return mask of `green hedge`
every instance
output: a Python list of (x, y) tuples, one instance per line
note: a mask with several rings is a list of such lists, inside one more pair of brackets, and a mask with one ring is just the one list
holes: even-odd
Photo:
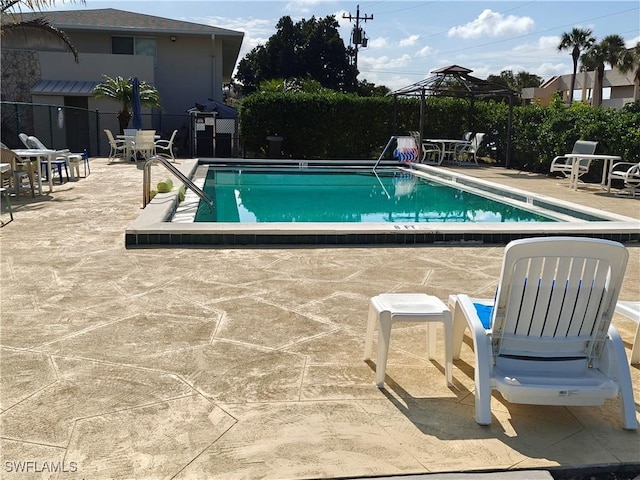
[[(283, 136), (283, 154), (285, 158), (306, 159), (377, 159), (392, 134), (405, 134), (410, 130), (418, 130), (420, 122), (420, 100), (401, 98), (395, 103), (393, 97), (363, 97), (341, 94), (306, 94), (256, 93), (245, 98), (240, 105), (240, 134), (246, 157), (264, 157), (268, 150), (267, 135)], [(547, 171), (551, 160), (556, 154), (569, 152), (577, 139), (599, 141), (597, 152), (619, 155), (626, 161), (640, 161), (640, 106), (637, 102), (619, 110), (589, 107), (581, 103), (575, 103), (569, 107), (556, 98), (548, 108), (536, 104), (513, 107), (511, 167), (531, 171)], [(465, 131), (487, 131), (487, 139), (496, 143), (497, 162), (504, 165), (509, 107), (503, 102), (475, 100), (472, 108), (469, 100), (443, 97), (429, 97), (425, 103), (425, 137), (460, 138)], [(394, 117), (398, 123), (394, 129)]]

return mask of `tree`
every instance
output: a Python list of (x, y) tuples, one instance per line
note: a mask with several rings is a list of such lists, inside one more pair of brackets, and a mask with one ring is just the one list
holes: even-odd
[(375, 96), (383, 97), (392, 91), (387, 87), (383, 85), (379, 85), (377, 86), (373, 83), (369, 82), (365, 79), (358, 82), (358, 87), (357, 92), (359, 96), (364, 97), (371, 97)]
[(571, 104), (573, 100), (573, 94), (575, 87), (576, 77), (578, 66), (578, 61), (582, 51), (591, 48), (596, 41), (590, 29), (573, 28), (571, 32), (562, 34), (561, 40), (558, 46), (558, 51), (571, 50), (571, 54), (573, 63), (573, 71), (571, 81), (569, 96), (569, 104)]
[(591, 46), (581, 57), (584, 65), (595, 69), (596, 75), (594, 84), (593, 101), (593, 106), (601, 106), (602, 102), (603, 82), (604, 76), (605, 64), (609, 64), (613, 68), (626, 65), (630, 60), (630, 54), (625, 47), (624, 42), (621, 36), (615, 34), (606, 36), (602, 41)]
[[(68, 51), (74, 55), (74, 58), (77, 64), (79, 61), (78, 51), (64, 31), (55, 28), (45, 17), (39, 17), (28, 20), (23, 20), (20, 15), (23, 9), (28, 9), (34, 11), (41, 11), (42, 8), (56, 4), (54, 0), (0, 0), (0, 16), (3, 20), (0, 24), (0, 36), (6, 32), (17, 31), (31, 32), (31, 34), (43, 33), (56, 39), (62, 43)], [(84, 4), (84, 0), (79, 1)]]
[(278, 21), (276, 33), (270, 37), (266, 44), (257, 46), (239, 62), (236, 78), (243, 86), (243, 92), (248, 93), (255, 92), (263, 81), (275, 79), (312, 79), (318, 81), (323, 87), (344, 92), (354, 92), (357, 88), (357, 69), (350, 64), (348, 51), (339, 35), (337, 22), (334, 15), (317, 20), (314, 16), (310, 20), (303, 19), (295, 24), (289, 16), (284, 16)]
[(640, 42), (637, 42), (636, 45), (628, 50), (628, 55), (624, 55), (622, 64), (619, 65), (619, 69), (622, 73), (626, 73), (630, 71), (635, 67), (634, 76), (634, 95), (633, 99), (636, 103), (640, 98)]
[(493, 75), (489, 75), (486, 80), (491, 83), (504, 86), (515, 91), (521, 92), (523, 88), (538, 87), (542, 84), (542, 78), (539, 76), (525, 71), (521, 71), (514, 75), (512, 70), (503, 70), (499, 76)]
[[(93, 93), (96, 98), (110, 98), (121, 103), (122, 107), (117, 116), (119, 123), (120, 133), (122, 134), (127, 127), (132, 116), (131, 112), (133, 88), (133, 78), (125, 79), (119, 75), (114, 78), (104, 75), (104, 81), (95, 87)], [(160, 101), (157, 89), (144, 81), (140, 81), (140, 101), (143, 106), (154, 107), (160, 107)]]

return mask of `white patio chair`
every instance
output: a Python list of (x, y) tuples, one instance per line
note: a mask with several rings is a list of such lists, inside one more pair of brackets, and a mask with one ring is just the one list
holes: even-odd
[(397, 144), (396, 148), (393, 152), (393, 156), (401, 163), (409, 163), (417, 161), (420, 157), (418, 148), (415, 140), (413, 136), (398, 136), (396, 138)]
[(409, 131), (410, 135), (414, 138), (415, 144), (421, 146), (420, 151), (421, 156), (419, 161), (421, 162), (438, 163), (441, 156), (441, 151), (438, 145), (426, 141), (422, 141), (420, 133), (417, 131)]
[(606, 399), (619, 397), (624, 429), (638, 429), (629, 367), (622, 340), (611, 322), (628, 259), (628, 252), (622, 244), (606, 240), (574, 237), (548, 237), (513, 241), (507, 245), (495, 300), (474, 300), (464, 294), (452, 295), (449, 300), (454, 322), (454, 358), (458, 358), (465, 328), (470, 328), (475, 354), (475, 415), (477, 423), (485, 425), (491, 423), (491, 393), (495, 388), (508, 402), (541, 405), (587, 406), (602, 405)]
[(155, 130), (138, 130), (135, 135), (135, 139), (132, 146), (132, 150), (134, 158), (137, 159), (139, 155), (147, 161), (151, 156), (155, 155)]
[(609, 172), (607, 190), (609, 192), (611, 188), (612, 180), (621, 180), (625, 190), (628, 190), (631, 196), (635, 197), (636, 190), (640, 187), (640, 163), (620, 162), (612, 165)]
[[(565, 156), (556, 156), (552, 161), (550, 167), (550, 173), (561, 173), (566, 178), (570, 178), (572, 174), (573, 164), (574, 160), (579, 162), (577, 174), (579, 178), (588, 172), (592, 159), (572, 158), (568, 158)], [(579, 140), (575, 142), (572, 152), (572, 154), (594, 154), (597, 146), (598, 142)]]
[(110, 149), (108, 160), (112, 161), (117, 158), (123, 158), (123, 155), (126, 155), (127, 149), (127, 145), (125, 140), (121, 139), (116, 139), (113, 134), (109, 129), (104, 129), (105, 134), (107, 137)]
[(155, 141), (156, 154), (160, 149), (160, 155), (165, 156), (171, 159), (171, 161), (175, 161), (175, 158), (173, 148), (174, 148), (173, 144), (178, 131), (179, 130), (174, 130), (169, 140), (164, 140), (162, 139)]
[(633, 341), (632, 350), (630, 358), (630, 364), (640, 364), (640, 301), (618, 301), (616, 305), (615, 312), (631, 320), (637, 324), (635, 336)]
[[(460, 164), (467, 163), (471, 163), (471, 159), (478, 166), (477, 157), (477, 153), (484, 138), (485, 133), (476, 133), (471, 139), (469, 144), (464, 144), (456, 148), (455, 153), (455, 160)], [(471, 134), (471, 131), (466, 133)]]

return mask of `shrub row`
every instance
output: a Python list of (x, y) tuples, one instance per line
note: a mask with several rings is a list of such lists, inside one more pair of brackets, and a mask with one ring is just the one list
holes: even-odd
[[(268, 151), (267, 136), (283, 136), (283, 157), (301, 159), (377, 159), (392, 134), (402, 135), (411, 130), (418, 130), (420, 123), (420, 99), (400, 98), (396, 103), (392, 97), (361, 97), (343, 94), (273, 93), (257, 93), (244, 98), (240, 110), (240, 134), (246, 157), (264, 157)], [(510, 167), (530, 171), (547, 171), (551, 160), (556, 154), (570, 151), (575, 141), (579, 139), (599, 141), (597, 152), (621, 155), (625, 161), (640, 161), (640, 101), (619, 110), (590, 107), (578, 102), (569, 107), (556, 98), (547, 108), (538, 105), (514, 106), (512, 112), (512, 146)], [(429, 97), (425, 105), (424, 137), (441, 138), (460, 138), (465, 131), (480, 131), (488, 133), (484, 140), (494, 143), (495, 148), (481, 153), (495, 155), (498, 163), (505, 165), (509, 108), (504, 102), (437, 97)]]

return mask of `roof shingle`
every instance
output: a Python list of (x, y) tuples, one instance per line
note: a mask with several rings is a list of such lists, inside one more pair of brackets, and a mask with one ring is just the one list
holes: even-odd
[(236, 31), (190, 22), (175, 20), (149, 15), (108, 8), (106, 9), (70, 10), (62, 11), (38, 12), (21, 13), (22, 19), (26, 20), (31, 18), (44, 17), (48, 19), (51, 24), (63, 30), (108, 29), (116, 31), (121, 30), (143, 29), (149, 32), (183, 34), (210, 34), (243, 35), (243, 32)]

